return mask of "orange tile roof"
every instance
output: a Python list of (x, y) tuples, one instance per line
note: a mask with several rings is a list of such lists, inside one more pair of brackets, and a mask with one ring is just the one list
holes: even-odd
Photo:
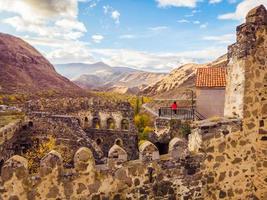
[(209, 68), (201, 68), (197, 69), (196, 83), (196, 87), (225, 87), (226, 85), (226, 68), (224, 67), (211, 67)]

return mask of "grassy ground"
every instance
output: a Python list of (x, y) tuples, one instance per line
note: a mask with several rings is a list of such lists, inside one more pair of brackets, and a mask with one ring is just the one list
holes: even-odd
[(0, 113), (0, 128), (5, 126), (6, 125), (24, 117), (24, 114), (19, 112), (3, 112), (5, 113)]

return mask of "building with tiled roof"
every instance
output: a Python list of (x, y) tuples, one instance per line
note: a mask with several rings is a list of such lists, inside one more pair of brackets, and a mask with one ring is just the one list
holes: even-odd
[(223, 116), (224, 108), (225, 95), (226, 79), (227, 74), (226, 72), (226, 68), (224, 67), (214, 67), (206, 68), (208, 67), (204, 68), (200, 68), (197, 70), (195, 86), (196, 86), (196, 97), (197, 95), (196, 103), (196, 107), (197, 111), (207, 118), (218, 116), (218, 117)]
[(224, 67), (211, 67), (209, 68), (200, 68), (197, 70), (196, 83), (196, 87), (225, 87), (226, 85), (226, 68)]

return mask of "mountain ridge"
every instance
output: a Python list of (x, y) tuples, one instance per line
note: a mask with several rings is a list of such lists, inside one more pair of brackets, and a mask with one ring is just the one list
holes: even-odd
[(53, 65), (37, 50), (28, 43), (23, 40), (22, 39), (8, 34), (0, 33), (0, 58), (1, 56), (0, 65), (0, 92), (7, 93), (29, 93), (42, 91), (46, 90), (69, 91), (78, 91), (82, 89), (66, 78), (57, 73)]

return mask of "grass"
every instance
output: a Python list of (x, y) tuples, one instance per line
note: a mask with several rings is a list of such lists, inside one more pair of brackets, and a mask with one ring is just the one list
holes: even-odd
[(17, 121), (15, 120), (23, 119), (25, 115), (23, 114), (25, 113), (17, 112), (3, 112), (5, 113), (0, 113), (0, 128), (1, 128), (9, 124), (10, 123)]

